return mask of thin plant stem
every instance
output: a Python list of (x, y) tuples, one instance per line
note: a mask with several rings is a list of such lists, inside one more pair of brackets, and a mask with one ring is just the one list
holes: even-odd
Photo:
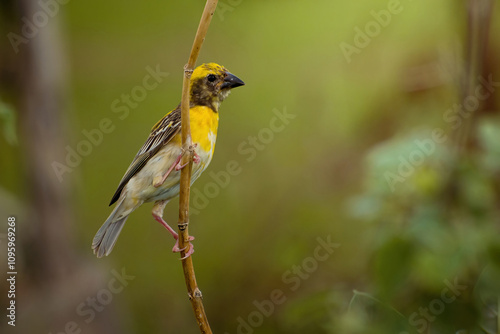
[[(181, 164), (186, 165), (181, 172), (179, 202), (179, 219), (178, 223), (179, 233), (179, 247), (182, 249), (186, 247), (191, 247), (188, 240), (189, 235), (188, 231), (189, 219), (189, 203), (191, 176), (194, 149), (192, 144), (189, 113), (189, 92), (191, 75), (193, 70), (218, 2), (217, 0), (207, 0), (192, 47), (188, 62), (184, 67), (184, 72), (181, 105), (181, 126), (182, 146), (184, 153)], [(186, 252), (190, 249), (186, 248), (185, 250), (181, 251), (182, 265), (189, 298), (201, 333), (212, 333), (204, 308), (202, 300), (202, 294), (197, 284), (193, 264), (192, 256), (185, 258)]]

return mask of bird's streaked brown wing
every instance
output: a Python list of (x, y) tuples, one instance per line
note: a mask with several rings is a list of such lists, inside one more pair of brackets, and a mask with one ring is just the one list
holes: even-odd
[(166, 144), (180, 131), (181, 126), (181, 115), (180, 106), (179, 106), (167, 114), (159, 121), (155, 125), (152, 129), (151, 133), (145, 143), (137, 154), (123, 177), (116, 191), (111, 200), (110, 205), (111, 205), (117, 201), (124, 187), (132, 177), (142, 169), (149, 159), (157, 153), (162, 146)]

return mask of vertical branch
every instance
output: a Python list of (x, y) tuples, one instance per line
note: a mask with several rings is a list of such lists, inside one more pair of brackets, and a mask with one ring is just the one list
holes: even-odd
[[(190, 247), (188, 242), (189, 206), (189, 201), (193, 153), (190, 125), (189, 111), (190, 107), (189, 102), (189, 97), (190, 79), (196, 62), (217, 4), (218, 0), (207, 0), (198, 28), (193, 44), (188, 62), (184, 68), (184, 72), (181, 105), (181, 127), (182, 145), (184, 153), (182, 160), (182, 164), (188, 164), (181, 171), (179, 202), (179, 219), (178, 223), (179, 233), (179, 245), (182, 250), (185, 246)], [(191, 256), (182, 260), (183, 270), (189, 298), (191, 302), (196, 319), (200, 329), (201, 333), (212, 333), (204, 309), (202, 301), (202, 295), (197, 285), (192, 259)], [(184, 257), (187, 250), (181, 252), (181, 256)]]

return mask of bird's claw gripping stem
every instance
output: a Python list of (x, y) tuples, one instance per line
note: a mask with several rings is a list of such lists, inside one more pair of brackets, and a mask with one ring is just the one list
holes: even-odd
[(184, 257), (183, 257), (179, 260), (183, 260), (187, 258), (193, 254), (194, 252), (194, 247), (191, 243), (195, 238), (192, 236), (188, 236), (188, 238), (186, 246), (183, 248), (182, 249), (179, 247), (178, 236), (177, 236), (175, 245), (174, 246), (172, 250), (174, 253), (183, 251), (187, 248), (189, 247)]
[[(183, 151), (176, 159), (176, 160), (171, 166), (165, 174), (158, 180), (153, 183), (153, 186), (157, 188), (161, 186), (172, 172), (172, 170), (178, 171), (185, 167), (189, 162), (185, 164), (181, 164), (181, 160), (183, 155), (185, 155)], [(196, 153), (194, 149), (197, 147), (197, 142), (190, 147), (190, 150), (192, 150), (193, 156), (193, 162), (197, 164), (201, 162), (201, 160), (200, 156)]]
[(172, 250), (175, 253), (180, 252), (186, 250), (189, 246), (189, 248), (184, 257), (181, 258), (181, 260), (185, 259), (190, 256), (194, 253), (194, 247), (191, 243), (195, 238), (192, 236), (188, 236), (187, 242), (185, 247), (181, 249), (179, 246), (179, 236), (177, 232), (169, 226), (167, 222), (164, 220), (159, 212), (153, 211), (153, 217), (161, 224), (166, 228), (176, 241), (176, 242)]
[[(193, 162), (198, 164), (201, 160), (200, 156), (196, 153), (195, 148), (196, 148), (198, 144), (196, 143), (189, 147), (189, 149), (192, 153), (193, 157)], [(185, 167), (189, 162), (185, 163), (186, 164), (181, 164), (179, 159), (179, 161), (176, 161), (175, 170), (178, 171)], [(184, 154), (184, 151), (180, 156), (181, 158)]]

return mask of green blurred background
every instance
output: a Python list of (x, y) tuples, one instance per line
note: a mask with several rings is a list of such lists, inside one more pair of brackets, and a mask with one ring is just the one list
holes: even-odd
[[(215, 333), (498, 333), (500, 286), (500, 136), (499, 99), (500, 12), (490, 1), (371, 1), (332, 2), (220, 0), (197, 64), (217, 61), (247, 83), (233, 92), (221, 107), (217, 149), (209, 170), (193, 185), (190, 233), (196, 237), (194, 263), (207, 314)], [(97, 260), (90, 250), (91, 239), (112, 210), (107, 205), (122, 176), (156, 121), (180, 102), (182, 73), (204, 5), (203, 1), (174, 1), (127, 2), (88, 0), (59, 4), (58, 11), (31, 41), (19, 44), (17, 54), (7, 37), (0, 42), (0, 151), (0, 197), (3, 222), (12, 215), (17, 217), (18, 316), (15, 330), (2, 320), (2, 332), (61, 333), (194, 333), (198, 331), (187, 296), (178, 254), (172, 254), (173, 239), (151, 216), (151, 204), (146, 204), (131, 215), (110, 257)], [(37, 106), (29, 98), (41, 92), (30, 89), (29, 59), (49, 79), (54, 70), (62, 79), (45, 87), (57, 89), (57, 122), (38, 115)], [(64, 162), (68, 146), (74, 150), (87, 139), (83, 131), (94, 131), (106, 117), (113, 126), (77, 165), (57, 179), (51, 162)], [(0, 35), (21, 34), (22, 18), (42, 9), (37, 1), (6, 1), (1, 6)], [(168, 73), (122, 120), (111, 104), (142, 86), (149, 67)], [(49, 158), (36, 169), (31, 159), (35, 153), (43, 163), (45, 148), (26, 133), (57, 124), (54, 146), (58, 159)], [(463, 114), (447, 111), (456, 104), (474, 101), (479, 76), (495, 81), (488, 96)], [(116, 270), (135, 277), (119, 292), (109, 294)], [(233, 159), (241, 168), (218, 186), (214, 175), (221, 175)], [(176, 200), (167, 205), (165, 220), (176, 225), (178, 209)], [(278, 131), (273, 130), (277, 113), (291, 115)], [(447, 139), (439, 143), (431, 140), (434, 129), (442, 129)], [(62, 191), (55, 203), (45, 190)], [(330, 241), (335, 248), (316, 250)], [(346, 55), (347, 44), (358, 48)], [(368, 27), (371, 37), (359, 36)], [(8, 303), (2, 291), (2, 306)]]

